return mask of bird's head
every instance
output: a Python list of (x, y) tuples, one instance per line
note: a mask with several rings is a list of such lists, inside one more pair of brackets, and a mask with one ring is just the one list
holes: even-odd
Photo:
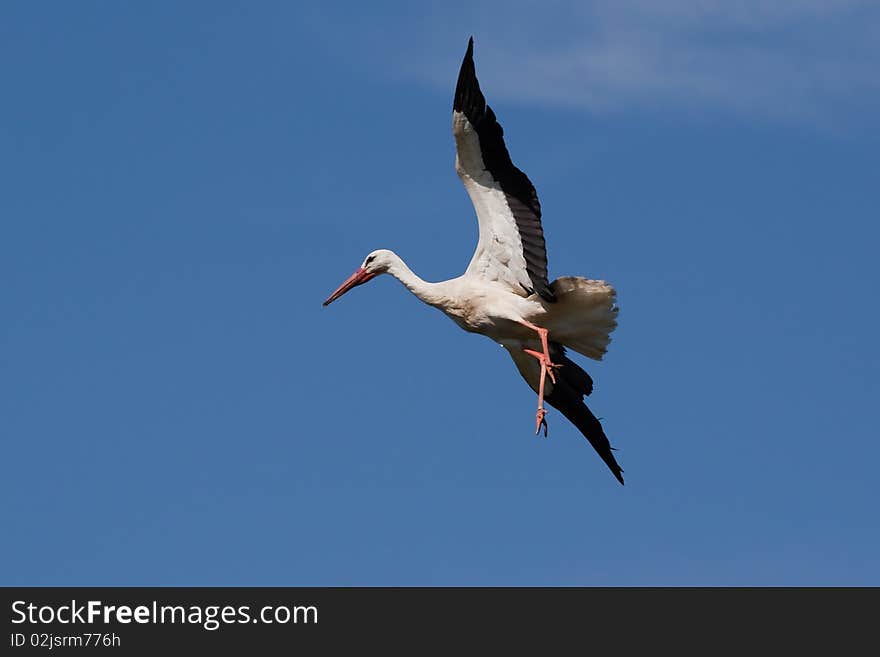
[(381, 249), (369, 254), (364, 260), (361, 266), (347, 279), (324, 301), (323, 305), (327, 306), (351, 289), (367, 282), (373, 278), (379, 275), (387, 272), (394, 262), (395, 257), (392, 251)]

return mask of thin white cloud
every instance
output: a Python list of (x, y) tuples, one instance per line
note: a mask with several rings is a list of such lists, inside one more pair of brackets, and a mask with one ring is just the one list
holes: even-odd
[(414, 58), (398, 64), (398, 72), (447, 88), (455, 75), (461, 48), (449, 48), (471, 32), (475, 33), (481, 78), (491, 80), (492, 96), (608, 112), (660, 108), (719, 111), (782, 120), (796, 120), (832, 124), (857, 111), (880, 109), (880, 3), (861, 0), (804, 0), (784, 2), (701, 0), (602, 0), (597, 2), (485, 3), (466, 9), (447, 5), (449, 11), (425, 16), (412, 31)]

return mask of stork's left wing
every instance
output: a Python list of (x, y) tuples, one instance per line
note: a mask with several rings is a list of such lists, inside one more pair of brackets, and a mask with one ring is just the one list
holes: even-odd
[[(620, 483), (624, 483), (622, 469), (616, 460), (609, 441), (599, 421), (584, 402), (583, 397), (592, 393), (593, 383), (590, 375), (565, 355), (565, 349), (561, 344), (549, 342), (551, 360), (560, 366), (555, 372), (556, 383), (548, 378), (545, 382), (545, 402), (558, 410), (580, 430)], [(521, 375), (534, 391), (538, 391), (540, 372), (540, 366), (537, 360), (523, 351), (519, 346), (510, 345), (505, 347), (513, 359)], [(540, 343), (536, 340), (532, 345), (523, 345), (540, 351)]]
[(513, 164), (503, 139), (503, 130), (480, 90), (473, 59), (473, 41), (471, 37), (460, 71), (455, 93), (453, 109), (453, 131), (457, 147), (456, 169), (475, 207), (479, 224), (479, 242), (466, 273), (503, 283), (519, 294), (538, 294), (547, 301), (556, 301), (548, 282), (546, 246), (541, 223), (541, 210), (536, 191), (528, 177)]

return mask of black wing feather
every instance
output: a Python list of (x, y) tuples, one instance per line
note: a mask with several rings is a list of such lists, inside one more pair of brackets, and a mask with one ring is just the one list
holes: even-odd
[(557, 343), (550, 343), (551, 360), (562, 366), (555, 371), (556, 382), (552, 387), (552, 393), (545, 396), (546, 402), (558, 410), (581, 431), (620, 483), (624, 483), (622, 469), (614, 457), (610, 443), (599, 421), (583, 401), (583, 397), (590, 394), (593, 388), (593, 381), (587, 372), (566, 356), (564, 347)]

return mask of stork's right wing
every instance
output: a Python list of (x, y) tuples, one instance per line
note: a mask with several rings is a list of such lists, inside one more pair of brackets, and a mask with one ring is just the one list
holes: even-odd
[[(549, 342), (551, 361), (562, 366), (554, 371), (556, 381), (555, 385), (547, 376), (545, 383), (545, 402), (558, 410), (584, 435), (621, 484), (623, 484), (622, 470), (615, 458), (609, 441), (599, 421), (583, 401), (583, 397), (590, 394), (593, 388), (593, 382), (589, 374), (566, 356), (564, 347), (557, 343)], [(537, 393), (540, 379), (540, 365), (535, 358), (523, 352), (521, 348), (505, 346), (513, 359), (520, 373), (533, 390)], [(541, 344), (537, 340), (532, 344), (522, 345), (537, 351), (541, 351)]]
[(503, 130), (481, 92), (476, 75), (473, 57), (473, 39), (470, 39), (456, 86), (453, 108), (453, 132), (456, 143), (456, 169), (475, 207), (479, 224), (479, 239), (476, 251), (467, 270), (467, 274), (502, 283), (518, 294), (525, 295), (536, 293), (549, 303), (556, 300), (548, 282), (546, 246), (541, 223), (541, 210), (536, 191), (528, 177), (513, 164), (503, 139)]

